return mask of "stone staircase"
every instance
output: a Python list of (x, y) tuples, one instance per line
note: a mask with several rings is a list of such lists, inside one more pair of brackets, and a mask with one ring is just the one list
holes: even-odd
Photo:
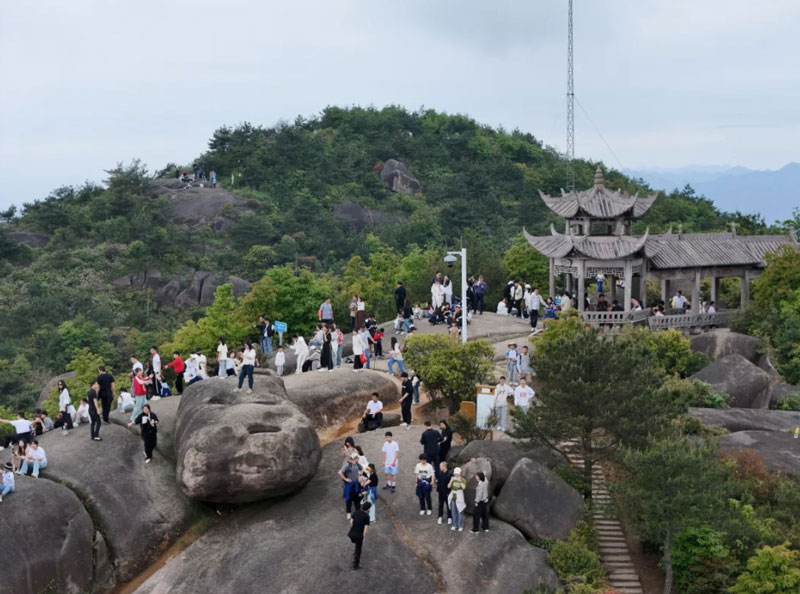
[[(608, 573), (609, 584), (614, 591), (624, 594), (644, 594), (638, 574), (632, 561), (621, 523), (615, 516), (605, 476), (599, 464), (595, 464), (593, 468), (593, 479), (592, 496), (594, 504), (593, 513), (593, 521), (598, 537), (599, 553)], [(562, 444), (571, 463), (578, 468), (583, 469), (584, 461), (577, 448), (577, 441), (567, 441)]]

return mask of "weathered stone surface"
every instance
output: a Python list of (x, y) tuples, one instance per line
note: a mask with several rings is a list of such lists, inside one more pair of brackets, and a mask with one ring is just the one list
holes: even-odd
[[(397, 413), (385, 413), (382, 420), (380, 429), (399, 426), (401, 422), (401, 415)], [(363, 421), (358, 424), (357, 429), (359, 433), (365, 433), (366, 431), (365, 425)]]
[(74, 371), (70, 371), (56, 376), (50, 379), (41, 390), (37, 402), (37, 406), (41, 405), (46, 400), (53, 394), (58, 383), (58, 381), (63, 380), (67, 382), (74, 379), (76, 375)]
[[(556, 585), (555, 575), (547, 564), (545, 551), (529, 545), (519, 531), (501, 520), (491, 519), (491, 532), (474, 535), (450, 531), (448, 525), (436, 525), (436, 516), (419, 516), (417, 499), (413, 496), (413, 471), (422, 427), (415, 426), (398, 434), (400, 457), (397, 494), (381, 490), (377, 505), (377, 524), (370, 526), (365, 542), (361, 573), (350, 570), (353, 546), (346, 537), (347, 529), (341, 483), (335, 474), (341, 464), (340, 441), (324, 447), (321, 470), (307, 487), (292, 497), (243, 509), (204, 535), (179, 556), (171, 560), (139, 588), (136, 594), (183, 594), (222, 589), (240, 594), (267, 594), (289, 592), (366, 592), (384, 594), (404, 592), (463, 594), (505, 594), (535, 587), (539, 582)], [(371, 431), (356, 439), (370, 461), (380, 464), (383, 435)], [(269, 568), (269, 578), (264, 578), (265, 568)]]
[(378, 392), (382, 402), (386, 407), (399, 400), (399, 389), (393, 380), (385, 373), (377, 371), (366, 371), (356, 374), (352, 373), (349, 368), (341, 368), (332, 373), (308, 372), (301, 374), (293, 374), (283, 378), (289, 398), (313, 423), (316, 428), (330, 427), (362, 414), (373, 392)]
[(496, 485), (493, 480), (493, 470), (490, 458), (479, 457), (470, 459), (469, 461), (461, 465), (462, 475), (467, 482), (467, 486), (464, 492), (465, 500), (467, 506), (465, 511), (470, 515), (473, 510), (475, 502), (476, 478), (478, 472), (483, 472), (489, 484), (489, 489), (490, 495), (496, 491)]
[[(159, 418), (158, 431), (158, 438), (156, 449), (171, 462), (176, 463), (177, 455), (175, 447), (175, 435), (177, 412), (181, 401), (181, 396), (173, 396), (149, 401), (151, 408)], [(114, 409), (110, 415), (111, 422), (127, 428), (130, 417), (130, 413), (118, 412)], [(128, 429), (136, 435), (140, 437), (140, 427), (131, 425)]]
[(793, 476), (800, 475), (800, 448), (790, 432), (764, 431), (740, 431), (723, 436), (720, 443), (720, 450), (753, 450), (761, 456), (767, 469), (776, 472), (780, 472)]
[(770, 389), (769, 404), (770, 408), (777, 408), (786, 397), (792, 394), (800, 394), (800, 386), (796, 386), (784, 383), (777, 383), (772, 385)]
[(740, 354), (731, 354), (722, 357), (692, 376), (691, 378), (709, 383), (714, 389), (731, 395), (730, 406), (741, 408), (767, 408), (770, 396), (769, 391), (770, 382), (768, 374)]
[(251, 285), (248, 281), (232, 275), (206, 271), (199, 271), (189, 268), (185, 268), (160, 287), (155, 297), (156, 303), (160, 306), (192, 307), (197, 305), (207, 307), (213, 302), (214, 293), (220, 285), (228, 283), (233, 284), (233, 292), (235, 297), (240, 297), (249, 292)]
[(516, 463), (523, 457), (528, 457), (545, 465), (560, 464), (564, 462), (546, 448), (538, 448), (520, 444), (512, 441), (474, 440), (469, 443), (460, 451), (455, 459), (459, 464), (465, 464), (474, 458), (487, 458), (491, 461), (493, 485), (497, 490), (501, 489)]
[(779, 373), (773, 364), (768, 354), (764, 353), (758, 357), (756, 364), (770, 376), (770, 380), (773, 384), (782, 382), (782, 379)]
[(253, 209), (245, 198), (230, 193), (220, 188), (213, 189), (204, 181), (204, 187), (200, 187), (200, 183), (196, 183), (189, 187), (177, 180), (157, 180), (152, 187), (153, 192), (158, 195), (167, 195), (169, 202), (169, 213), (177, 223), (195, 228), (208, 227), (217, 232), (229, 229), (237, 217), (250, 213)]
[(13, 241), (27, 245), (32, 248), (40, 248), (46, 246), (50, 239), (50, 235), (46, 233), (20, 232), (13, 232), (9, 234)]
[(37, 594), (49, 590), (71, 594), (78, 594), (90, 590), (93, 583), (93, 557), (92, 546), (95, 530), (90, 517), (78, 498), (67, 488), (49, 480), (17, 477), (15, 492), (6, 496), (0, 506), (0, 532), (3, 536), (2, 553), (3, 571), (0, 580), (0, 592), (7, 594)]
[(91, 441), (88, 427), (81, 427), (64, 438), (56, 432), (47, 433), (39, 438), (47, 453), (48, 467), (42, 471), (42, 476), (64, 484), (80, 497), (91, 511), (97, 527), (104, 535), (114, 567), (117, 581), (129, 580), (154, 560), (163, 549), (188, 527), (197, 512), (195, 506), (181, 494), (176, 485), (172, 464), (155, 451), (152, 463), (145, 465), (142, 440), (126, 429), (114, 424), (103, 424), (101, 431), (102, 442)]
[(700, 419), (704, 425), (724, 428), (731, 432), (754, 430), (775, 431), (791, 431), (798, 423), (798, 412), (757, 409), (743, 409), (739, 408), (725, 409), (701, 408), (690, 408), (689, 414)]
[(418, 179), (411, 175), (406, 166), (400, 161), (393, 159), (389, 159), (384, 164), (380, 174), (381, 179), (392, 191), (412, 195), (418, 193), (423, 189)]
[(240, 503), (258, 501), (291, 493), (305, 485), (315, 474), (321, 456), (319, 439), (311, 422), (288, 398), (282, 381), (274, 374), (258, 376), (252, 395), (234, 391), (235, 383), (219, 378), (211, 378), (188, 387), (184, 392), (178, 410), (175, 443), (178, 457), (177, 468), (178, 484), (185, 494), (194, 499), (213, 502)]
[(713, 329), (691, 338), (691, 348), (708, 356), (710, 360), (715, 361), (730, 354), (739, 354), (754, 364), (758, 362), (759, 341), (755, 337), (733, 332), (725, 328)]
[(333, 206), (333, 214), (335, 218), (352, 227), (359, 230), (381, 224), (392, 224), (404, 222), (406, 220), (396, 215), (379, 210), (369, 210), (362, 207), (361, 205), (353, 203), (340, 203)]
[(513, 525), (529, 538), (558, 539), (566, 539), (570, 531), (577, 525), (584, 507), (583, 499), (579, 493), (562, 479), (544, 466), (528, 458), (522, 458), (514, 466), (493, 506), (492, 510), (495, 515)]

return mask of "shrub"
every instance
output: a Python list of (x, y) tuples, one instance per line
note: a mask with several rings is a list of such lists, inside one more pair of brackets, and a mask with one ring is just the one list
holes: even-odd
[(758, 550), (755, 555), (748, 560), (746, 571), (739, 576), (734, 586), (728, 589), (733, 594), (797, 594), (800, 590), (800, 551), (790, 550), (787, 543), (774, 547), (766, 546)]
[(674, 539), (672, 555), (674, 574), (674, 583), (681, 594), (702, 594), (721, 591), (730, 584), (731, 576), (736, 566), (735, 559), (733, 559), (721, 533), (708, 527), (692, 527), (682, 530)]
[(732, 465), (734, 478), (743, 490), (757, 501), (762, 502), (768, 501), (780, 482), (780, 478), (767, 469), (761, 456), (755, 450), (739, 450), (741, 451), (726, 452), (720, 455), (720, 459), (728, 462)]
[(590, 549), (586, 531), (576, 528), (570, 534), (567, 540), (554, 543), (548, 556), (548, 560), (561, 581), (565, 583), (583, 583), (597, 588), (605, 584), (605, 569), (597, 553)]
[(488, 434), (488, 430), (482, 429), (476, 426), (475, 422), (469, 419), (460, 413), (458, 413), (450, 417), (449, 422), (452, 429), (456, 433), (467, 443), (468, 443), (474, 440), (484, 440)]
[(792, 393), (787, 395), (786, 395), (784, 399), (779, 403), (777, 407), (779, 410), (792, 411), (800, 411), (800, 393)]

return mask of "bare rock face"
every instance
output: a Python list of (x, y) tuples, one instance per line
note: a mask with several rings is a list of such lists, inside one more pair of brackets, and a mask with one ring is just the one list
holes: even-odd
[(50, 235), (45, 233), (21, 232), (13, 232), (9, 234), (13, 241), (27, 245), (32, 248), (40, 248), (45, 246), (48, 242), (50, 238)]
[(303, 486), (314, 476), (321, 457), (320, 442), (313, 425), (288, 398), (282, 380), (271, 373), (257, 376), (253, 393), (234, 392), (234, 384), (219, 378), (211, 378), (188, 387), (184, 392), (178, 409), (175, 442), (177, 453), (177, 477), (180, 488), (191, 499), (222, 503), (241, 503), (258, 501), (295, 492)]
[(236, 276), (206, 271), (197, 271), (191, 268), (184, 268), (157, 291), (155, 299), (159, 306), (167, 306), (190, 307), (198, 305), (204, 307), (212, 305), (215, 291), (221, 284), (232, 283), (234, 296), (238, 298), (250, 291), (251, 283)]
[(727, 329), (714, 329), (691, 338), (691, 349), (704, 354), (712, 361), (733, 354), (741, 355), (752, 363), (758, 363), (759, 340), (755, 337), (733, 332)]
[(791, 432), (765, 431), (750, 430), (731, 433), (722, 437), (720, 441), (720, 451), (726, 451), (753, 450), (761, 456), (767, 469), (771, 471), (784, 473), (790, 476), (800, 476), (800, 448), (798, 448), (798, 441), (794, 439)]
[(380, 224), (401, 223), (404, 219), (393, 214), (378, 210), (370, 210), (364, 209), (361, 205), (353, 203), (340, 203), (333, 206), (333, 213), (334, 217), (358, 230)]
[(462, 470), (462, 476), (467, 482), (467, 486), (464, 491), (464, 495), (466, 506), (466, 513), (472, 514), (475, 503), (476, 477), (478, 472), (483, 472), (489, 484), (490, 501), (491, 499), (491, 494), (496, 491), (496, 484), (493, 478), (493, 472), (491, 460), (483, 457), (472, 458), (472, 459), (461, 466)]
[(411, 175), (406, 166), (400, 161), (393, 159), (389, 159), (384, 164), (380, 174), (381, 179), (392, 191), (410, 195), (417, 194), (423, 189), (418, 179)]
[(224, 231), (230, 228), (237, 216), (249, 213), (252, 209), (245, 198), (230, 193), (220, 188), (211, 188), (208, 182), (196, 182), (189, 184), (183, 183), (176, 179), (154, 181), (152, 188), (153, 194), (166, 196), (169, 200), (169, 210), (176, 222), (194, 228), (208, 227), (217, 232)]
[(753, 430), (760, 431), (767, 431), (790, 432), (798, 423), (798, 413), (790, 411), (755, 409), (734, 408), (726, 409), (702, 408), (689, 408), (689, 414), (701, 420), (704, 425), (724, 428), (731, 432), (749, 431)]
[(797, 386), (784, 383), (776, 383), (770, 387), (770, 408), (778, 408), (783, 401), (784, 400), (791, 395), (800, 395), (800, 386)]
[(738, 408), (767, 408), (770, 400), (770, 379), (767, 373), (740, 354), (731, 354), (718, 359), (713, 363), (692, 376), (692, 379), (703, 381), (711, 384), (714, 389), (731, 395), (730, 406)]

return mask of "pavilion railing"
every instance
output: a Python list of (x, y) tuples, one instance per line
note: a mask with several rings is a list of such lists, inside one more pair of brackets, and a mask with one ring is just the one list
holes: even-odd
[(581, 315), (586, 323), (601, 325), (633, 325), (646, 323), (648, 316), (648, 311), (628, 312), (618, 312), (610, 311), (608, 312), (583, 312)]
[(694, 314), (690, 313), (673, 315), (657, 316), (652, 316), (647, 319), (648, 324), (651, 330), (664, 330), (674, 328), (697, 328), (715, 326), (725, 326), (729, 324), (734, 313), (738, 310), (721, 310), (714, 313), (704, 313)]

